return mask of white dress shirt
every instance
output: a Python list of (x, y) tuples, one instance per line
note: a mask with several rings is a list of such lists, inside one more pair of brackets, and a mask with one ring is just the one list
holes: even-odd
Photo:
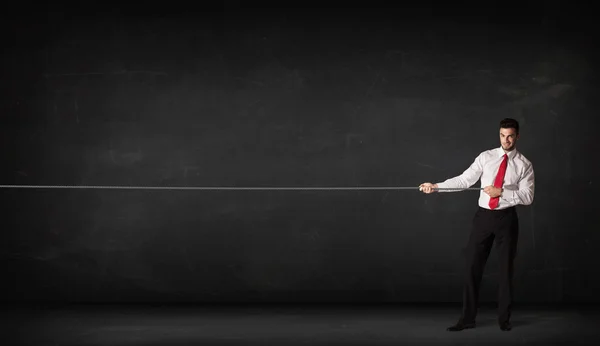
[[(535, 185), (533, 165), (528, 159), (515, 148), (507, 153), (508, 157), (506, 170), (504, 180), (503, 191), (500, 197), (498, 206), (493, 210), (499, 210), (518, 205), (529, 205), (533, 202)], [(488, 150), (482, 152), (476, 157), (474, 161), (461, 175), (448, 179), (443, 182), (437, 184), (439, 188), (451, 188), (454, 190), (439, 190), (439, 192), (449, 192), (460, 191), (473, 185), (481, 178), (481, 188), (494, 184), (494, 182), (505, 152), (501, 147)], [(482, 189), (478, 201), (479, 206), (483, 208), (490, 209), (489, 204), (490, 197)]]

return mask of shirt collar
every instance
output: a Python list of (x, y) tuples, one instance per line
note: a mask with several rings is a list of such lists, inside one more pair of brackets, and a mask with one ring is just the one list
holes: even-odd
[[(509, 159), (510, 159), (514, 158), (517, 153), (517, 149), (516, 148), (506, 153)], [(505, 152), (501, 146), (497, 149), (498, 156), (500, 157), (504, 156)]]

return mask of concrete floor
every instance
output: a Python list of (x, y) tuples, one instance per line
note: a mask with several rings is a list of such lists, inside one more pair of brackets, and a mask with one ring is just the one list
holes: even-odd
[(525, 306), (515, 307), (512, 320), (513, 330), (506, 333), (498, 329), (494, 307), (481, 307), (477, 328), (458, 332), (447, 332), (445, 328), (456, 321), (461, 306), (426, 305), (348, 306), (306, 305), (191, 306), (177, 305), (152, 306), (132, 305), (79, 305), (56, 307), (9, 307), (4, 309), (2, 315), (3, 326), (0, 337), (3, 345), (123, 345), (169, 345), (173, 346), (188, 345), (480, 345), (600, 345), (600, 307), (581, 306), (555, 307)]

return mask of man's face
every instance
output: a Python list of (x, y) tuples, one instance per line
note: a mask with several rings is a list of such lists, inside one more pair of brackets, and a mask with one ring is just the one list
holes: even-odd
[(516, 143), (519, 137), (516, 133), (515, 129), (513, 128), (501, 128), (500, 131), (500, 141), (503, 149), (507, 151), (510, 151), (514, 149), (516, 145)]

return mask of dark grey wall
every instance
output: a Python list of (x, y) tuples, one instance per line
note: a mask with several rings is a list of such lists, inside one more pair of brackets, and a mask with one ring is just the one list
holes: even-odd
[[(1, 184), (203, 186), (416, 186), (425, 181), (439, 181), (461, 174), (479, 152), (498, 145), (498, 121), (506, 116), (520, 120), (522, 127), (521, 151), (535, 164), (537, 188), (534, 205), (518, 208), (521, 225), (515, 280), (517, 302), (598, 301), (598, 216), (595, 201), (599, 186), (596, 131), (598, 104), (591, 27), (578, 10), (534, 4), (527, 7), (453, 9), (461, 17), (438, 19), (428, 10), (414, 8), (390, 11), (300, 9), (295, 11), (243, 10), (197, 14), (165, 10), (162, 17), (152, 10), (122, 12), (105, 10), (101, 15), (78, 9), (79, 17), (57, 9), (25, 16), (12, 11), (3, 22), (7, 45), (2, 58)], [(0, 247), (2, 269), (8, 279), (3, 300), (102, 301), (384, 301), (461, 301), (462, 255), (477, 202), (478, 191), (425, 195), (415, 191), (210, 191), (48, 190), (0, 189), (3, 217)], [(482, 287), (482, 301), (496, 299), (496, 251), (491, 256)]]

